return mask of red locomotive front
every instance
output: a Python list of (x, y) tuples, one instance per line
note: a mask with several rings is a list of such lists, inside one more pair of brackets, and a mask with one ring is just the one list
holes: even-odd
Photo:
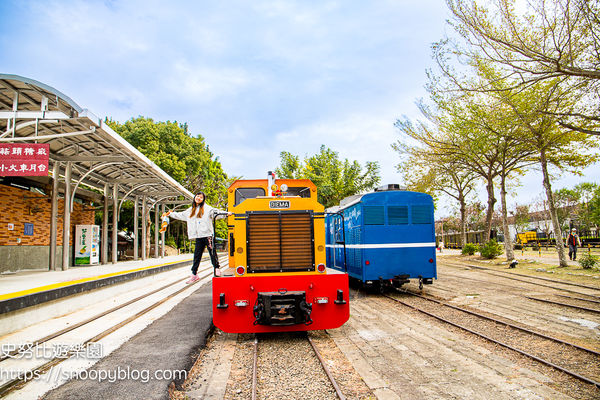
[(325, 235), (323, 206), (317, 202), (317, 188), (310, 180), (275, 179), (270, 172), (268, 180), (238, 180), (228, 189), (229, 209), (235, 215), (228, 217), (229, 249), (229, 265), (234, 275), (213, 278), (213, 321), (216, 326), (226, 332), (236, 333), (302, 331), (338, 328), (349, 319), (349, 303), (348, 274), (325, 268)]

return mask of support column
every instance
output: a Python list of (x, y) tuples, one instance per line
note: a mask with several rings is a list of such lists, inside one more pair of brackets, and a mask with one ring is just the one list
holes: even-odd
[(57, 241), (57, 228), (58, 206), (58, 194), (60, 163), (55, 161), (53, 168), (53, 182), (51, 200), (50, 232), (49, 262), (49, 270), (57, 270), (56, 263)]
[(154, 225), (155, 229), (154, 236), (155, 241), (154, 252), (154, 258), (158, 258), (159, 256), (159, 231), (160, 227), (159, 214), (159, 209), (160, 205), (156, 203), (155, 208), (155, 216), (154, 220), (155, 224)]
[[(161, 258), (164, 258), (165, 254), (165, 233), (167, 232), (162, 232), (161, 235), (161, 251), (160, 249)], [(162, 216), (165, 212), (165, 204), (162, 204), (161, 207), (161, 214)]]
[(144, 195), (142, 198), (142, 213), (141, 217), (142, 221), (141, 220), (142, 228), (141, 240), (142, 252), (142, 260), (146, 260), (146, 255), (147, 257), (146, 251), (147, 229), (146, 219), (147, 205), (147, 196)]
[(139, 197), (135, 195), (134, 206), (134, 221), (133, 225), (134, 239), (134, 246), (133, 250), (134, 252), (133, 256), (134, 261), (137, 261), (139, 257), (139, 218), (138, 220), (139, 210), (138, 206), (139, 204)]
[(70, 209), (71, 187), (71, 182), (72, 162), (67, 162), (66, 164), (64, 178), (65, 182), (64, 199), (64, 207), (63, 230), (63, 238), (62, 271), (69, 269), (70, 259), (70, 250), (69, 246), (70, 238)]
[(101, 244), (101, 264), (105, 265), (109, 263), (108, 256), (108, 240), (109, 210), (109, 185), (105, 184), (104, 188), (103, 207), (102, 233)]
[(116, 264), (118, 260), (118, 254), (117, 250), (118, 244), (118, 215), (119, 211), (118, 206), (118, 184), (114, 182), (113, 187), (113, 205), (112, 210), (113, 208), (112, 223), (112, 263)]

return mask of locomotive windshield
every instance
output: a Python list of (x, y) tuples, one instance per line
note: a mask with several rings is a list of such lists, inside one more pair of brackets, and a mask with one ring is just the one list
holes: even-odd
[(247, 199), (254, 198), (261, 196), (265, 196), (265, 189), (258, 187), (245, 187), (236, 189), (235, 196), (235, 207), (242, 202)]
[(310, 188), (308, 187), (288, 187), (288, 191), (287, 189), (286, 194), (288, 196), (298, 196), (304, 198), (310, 198)]

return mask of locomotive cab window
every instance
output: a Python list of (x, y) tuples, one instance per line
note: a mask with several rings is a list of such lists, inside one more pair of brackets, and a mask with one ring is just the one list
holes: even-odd
[(240, 188), (236, 189), (235, 196), (235, 206), (239, 205), (242, 202), (247, 199), (254, 198), (261, 196), (265, 196), (265, 189), (258, 187), (251, 188), (253, 187), (246, 187), (244, 188)]
[(286, 192), (286, 196), (298, 196), (302, 198), (310, 198), (311, 196), (311, 192), (309, 187), (288, 187), (288, 189)]

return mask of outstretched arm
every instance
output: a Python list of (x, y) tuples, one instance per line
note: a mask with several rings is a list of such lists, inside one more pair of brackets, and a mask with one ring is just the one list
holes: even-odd
[(180, 212), (175, 212), (171, 210), (162, 215), (175, 219), (186, 221), (189, 215), (189, 211), (190, 209), (189, 208), (185, 210)]

